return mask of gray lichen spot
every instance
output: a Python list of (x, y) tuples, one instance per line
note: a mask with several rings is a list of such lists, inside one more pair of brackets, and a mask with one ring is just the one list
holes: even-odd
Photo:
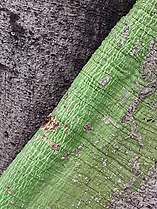
[(72, 181), (72, 183), (77, 183), (79, 181), (77, 179), (73, 178)]
[(137, 132), (137, 127), (135, 122), (133, 119), (131, 126), (131, 138), (135, 138), (137, 141), (140, 147), (142, 147), (143, 146), (141, 134)]
[(140, 174), (141, 173), (140, 168), (139, 156), (136, 154), (135, 154), (132, 159), (133, 166), (132, 169), (133, 172), (136, 176)]
[(67, 160), (68, 159), (68, 155), (66, 154), (65, 154), (60, 158), (63, 160)]
[(140, 166), (139, 157), (136, 153), (131, 160), (133, 165), (132, 169), (133, 175), (127, 184), (125, 184), (124, 190), (127, 190), (131, 188), (134, 184), (137, 178), (141, 173)]
[(142, 76), (145, 81), (148, 81), (146, 87), (139, 91), (139, 95), (138, 93), (139, 99), (143, 99), (151, 95), (156, 91), (157, 85), (157, 44), (153, 42), (150, 43), (150, 44), (148, 53), (142, 65)]
[(9, 188), (7, 188), (7, 193), (12, 196), (14, 195), (14, 192)]
[(86, 176), (84, 180), (85, 180), (85, 183), (86, 185), (89, 184), (89, 183), (91, 180), (92, 179)]
[(133, 101), (129, 107), (125, 114), (122, 118), (121, 122), (124, 123), (128, 123), (126, 122), (132, 121), (133, 117), (133, 114), (137, 107), (139, 103), (139, 98), (137, 97), (135, 97)]
[(114, 34), (114, 39), (116, 40), (118, 36), (117, 30)]
[(144, 99), (149, 96), (153, 94), (154, 93), (155, 93), (157, 86), (157, 76), (156, 79), (147, 85), (143, 90), (139, 91), (138, 98), (141, 99), (139, 100)]
[(107, 159), (102, 158), (98, 159), (100, 160), (102, 167), (106, 167), (107, 163)]
[(84, 129), (88, 132), (94, 131), (93, 130), (93, 128), (91, 124), (89, 123), (87, 123), (84, 127)]
[(81, 204), (81, 203), (80, 199), (77, 204), (76, 208), (79, 208)]
[(15, 205), (15, 201), (13, 200), (11, 200), (10, 203), (11, 205)]
[(108, 75), (106, 75), (106, 76), (102, 78), (99, 82), (99, 84), (103, 87), (108, 83), (110, 79)]
[(147, 208), (155, 209), (157, 205), (156, 190), (157, 192), (157, 184), (156, 177), (157, 169), (154, 165), (150, 170), (147, 177), (143, 179), (140, 186), (137, 191), (133, 192), (129, 190), (115, 192), (113, 196), (111, 201), (107, 203), (107, 207), (104, 208), (115, 209), (123, 208), (134, 209), (140, 208), (143, 209), (149, 209)]
[(130, 54), (133, 56), (136, 56), (139, 51), (140, 51), (141, 47), (140, 42), (138, 40), (136, 44), (135, 42), (135, 45)]
[(50, 148), (55, 151), (53, 152), (56, 154), (58, 154), (59, 148), (60, 150), (60, 145), (54, 142), (53, 141), (50, 145)]
[(99, 140), (96, 140), (92, 143), (95, 145), (99, 143)]
[(131, 188), (134, 184), (136, 180), (136, 176), (134, 175), (133, 175), (129, 182), (125, 185), (124, 190), (127, 190)]
[(121, 49), (123, 47), (126, 41), (127, 36), (128, 38), (129, 32), (130, 30), (128, 21), (126, 20), (122, 30), (122, 37), (120, 41), (119, 46)]
[[(146, 57), (141, 67), (142, 69), (142, 76), (143, 80), (147, 81), (147, 85), (146, 83), (144, 88), (143, 86), (137, 93), (137, 95), (134, 99), (130, 105), (128, 109), (124, 115), (121, 120), (122, 123), (126, 123), (130, 122), (131, 126), (131, 132), (130, 134), (131, 138), (135, 138), (137, 140), (140, 147), (143, 146), (142, 142), (142, 138), (140, 134), (140, 133), (137, 132), (137, 129), (136, 124), (133, 118), (133, 114), (137, 108), (140, 103), (141, 102), (146, 98), (154, 94), (157, 88), (157, 45), (153, 42), (151, 42), (150, 45), (147, 56)], [(149, 81), (146, 80), (150, 79), (149, 80)]]
[[(157, 73), (157, 44), (153, 42), (150, 43), (150, 44), (148, 53), (142, 65), (142, 69), (144, 78), (147, 79), (154, 74), (156, 75)], [(149, 70), (149, 75), (148, 73)]]
[(99, 203), (101, 200), (101, 198), (97, 197), (95, 197), (95, 202)]
[(105, 124), (109, 124), (113, 122), (112, 121), (109, 117), (108, 115), (103, 115), (102, 120)]
[(152, 101), (154, 102), (150, 102), (149, 105), (153, 107), (157, 107), (157, 101)]
[(83, 145), (79, 145), (77, 148), (78, 150), (82, 150), (83, 149)]
[(23, 208), (25, 207), (23, 203), (22, 203), (20, 207)]

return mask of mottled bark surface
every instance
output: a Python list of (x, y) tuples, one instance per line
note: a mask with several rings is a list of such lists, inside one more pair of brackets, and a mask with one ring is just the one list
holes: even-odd
[(120, 18), (122, 16), (126, 14), (135, 2), (135, 0), (100, 0), (96, 1), (86, 0), (77, 1), (67, 0), (54, 1), (42, 0), (18, 0), (2, 0), (0, 3), (0, 174), (4, 171), (17, 154), (40, 126), (44, 119), (53, 109), (57, 104), (64, 93), (78, 73), (101, 42)]
[(112, 209), (152, 209), (156, 209), (157, 207), (157, 169), (156, 165), (152, 167), (146, 179), (143, 179), (143, 180), (139, 188), (136, 192), (126, 191), (122, 191), (120, 194), (120, 192), (114, 196), (111, 202), (109, 203), (107, 208)]

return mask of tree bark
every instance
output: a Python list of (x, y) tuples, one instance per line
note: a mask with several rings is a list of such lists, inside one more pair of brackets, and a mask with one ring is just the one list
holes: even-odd
[(100, 0), (96, 1), (86, 0), (77, 1), (69, 0), (37, 1), (31, 0), (26, 1), (24, 0), (2, 0), (0, 4), (0, 99), (0, 175), (3, 172), (39, 127), (47, 115), (52, 111), (59, 101), (78, 73), (104, 38), (121, 17), (127, 13), (132, 6), (135, 0)]

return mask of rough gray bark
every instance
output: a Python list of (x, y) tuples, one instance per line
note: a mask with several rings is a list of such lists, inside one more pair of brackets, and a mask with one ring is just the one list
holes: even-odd
[(0, 109), (0, 174), (4, 171), (9, 164), (42, 123), (44, 119), (54, 108), (73, 80), (92, 54), (119, 19), (129, 11), (135, 0), (99, 0), (95, 1), (87, 0), (32, 0), (2, 0), (0, 3)]
[(125, 191), (119, 192), (120, 193), (114, 195), (111, 202), (109, 203), (107, 208), (110, 209), (156, 209), (157, 207), (157, 168), (155, 164), (150, 170), (147, 177), (142, 181), (140, 186), (138, 190), (134, 192), (129, 191)]

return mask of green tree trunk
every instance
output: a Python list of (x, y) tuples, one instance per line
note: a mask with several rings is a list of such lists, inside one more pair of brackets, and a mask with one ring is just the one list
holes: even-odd
[(106, 204), (114, 193), (123, 190), (136, 190), (141, 182), (155, 162), (157, 157), (156, 121), (157, 109), (156, 95), (157, 79), (156, 65), (157, 55), (157, 42), (156, 38), (157, 24), (156, 14), (157, 6), (157, 1), (138, 0), (131, 12), (119, 22), (92, 57), (77, 77), (53, 113), (48, 116), (45, 122), (30, 141), (16, 158), (3, 175), (0, 180), (0, 205), (2, 209), (10, 208), (43, 209), (68, 209), (75, 208), (87, 209), (89, 208), (98, 209), (107, 208)]
[(117, 0), (59, 0), (1, 0), (0, 3), (0, 92), (0, 176), (7, 167), (23, 147), (39, 128), (44, 119), (56, 106), (76, 76), (88, 60), (92, 54), (100, 45), (102, 41), (108, 34), (113, 27), (123, 15), (127, 14), (129, 10), (132, 6), (135, 0), (125, 0), (121, 1)]

